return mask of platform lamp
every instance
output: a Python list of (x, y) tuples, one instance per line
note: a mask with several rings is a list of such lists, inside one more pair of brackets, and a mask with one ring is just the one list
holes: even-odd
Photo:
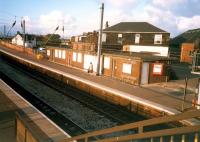
[[(15, 20), (10, 28), (8, 31), (6, 35), (7, 38), (12, 28), (15, 26), (16, 23), (16, 19)], [(15, 17), (16, 18), (16, 17)]]

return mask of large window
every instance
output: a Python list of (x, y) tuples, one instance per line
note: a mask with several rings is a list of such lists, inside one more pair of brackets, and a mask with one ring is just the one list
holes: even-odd
[(81, 63), (82, 61), (82, 53), (78, 53), (78, 55), (77, 62)]
[(109, 69), (110, 67), (110, 57), (104, 57), (104, 67), (105, 69)]
[(58, 51), (59, 50), (55, 49), (55, 57), (58, 58)]
[(77, 62), (76, 61), (77, 57), (77, 53), (75, 52), (73, 52), (73, 61)]
[(132, 65), (131, 64), (123, 63), (123, 67), (122, 72), (124, 73), (131, 74), (132, 69)]
[(62, 59), (66, 59), (66, 51), (64, 50), (62, 50)]
[(59, 50), (59, 58), (62, 58), (62, 50)]
[(162, 34), (156, 34), (154, 37), (154, 44), (162, 44)]
[(50, 56), (50, 50), (47, 50), (47, 56)]
[(135, 44), (139, 44), (140, 40), (140, 34), (135, 34)]

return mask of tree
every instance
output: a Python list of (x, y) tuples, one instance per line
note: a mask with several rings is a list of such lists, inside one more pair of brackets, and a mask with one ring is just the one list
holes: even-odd
[(46, 45), (60, 45), (61, 41), (60, 36), (59, 34), (47, 34), (46, 36), (45, 34), (44, 41), (45, 42), (47, 42)]

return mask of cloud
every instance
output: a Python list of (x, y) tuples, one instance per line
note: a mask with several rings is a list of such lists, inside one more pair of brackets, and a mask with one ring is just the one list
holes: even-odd
[(75, 25), (74, 25), (76, 20), (75, 19), (75, 18), (70, 15), (66, 15), (60, 11), (57, 11), (55, 10), (51, 12), (50, 13), (45, 15), (41, 15), (39, 18), (38, 24), (40, 29), (42, 29), (43, 34), (49, 33), (53, 33), (57, 26), (59, 25), (60, 29), (59, 27), (60, 30), (57, 31), (58, 34), (62, 34), (62, 28), (60, 27), (64, 26), (65, 27), (65, 31), (70, 32), (68, 31), (72, 30)]
[(188, 0), (153, 0), (152, 3), (154, 5), (163, 7), (168, 8), (171, 6), (172, 6), (184, 3)]
[(192, 28), (200, 28), (200, 15), (195, 15), (197, 16), (189, 17), (179, 17), (177, 21), (177, 27), (179, 31), (183, 31), (182, 32)]
[[(200, 19), (199, 21), (200, 14), (192, 15), (191, 17), (187, 15), (182, 14), (181, 10), (185, 10), (185, 8), (180, 9), (179, 5), (183, 6), (190, 4), (190, 1), (186, 0), (155, 0), (151, 1), (147, 1), (147, 3), (143, 3), (142, 7), (138, 8), (133, 6), (127, 11), (126, 9), (126, 5), (130, 6), (128, 2), (123, 3), (124, 7), (115, 9), (116, 10), (108, 11), (107, 13), (106, 20), (108, 20), (111, 26), (112, 25), (122, 21), (143, 21), (148, 22), (168, 32), (170, 32), (172, 37), (176, 36), (176, 35), (189, 29), (198, 28), (200, 27)], [(198, 0), (193, 0), (194, 3)]]
[[(111, 26), (119, 22), (126, 21), (142, 21), (151, 23), (156, 26), (171, 33), (172, 36), (174, 36), (189, 29), (196, 28), (200, 28), (200, 16), (198, 4), (199, 0), (96, 0), (99, 1), (105, 1), (104, 22), (109, 21), (109, 25)], [(58, 10), (55, 10), (45, 14), (40, 15), (37, 19), (32, 19), (26, 15), (26, 19), (27, 31), (29, 32), (42, 34), (53, 33), (55, 29), (58, 25), (61, 27), (64, 25), (65, 27), (65, 36), (70, 36), (80, 34), (83, 32), (87, 32), (99, 29), (99, 23), (100, 19), (99, 15), (99, 11), (92, 12), (87, 14), (87, 16), (82, 16), (80, 9), (80, 15), (74, 17), (70, 14), (66, 14)], [(55, 32), (62, 36), (62, 31), (60, 27), (60, 31)], [(188, 7), (189, 4), (192, 7)], [(99, 5), (96, 6), (99, 8)]]
[(135, 3), (137, 0), (104, 0), (104, 1), (109, 3), (110, 4), (115, 7), (119, 7), (117, 8), (127, 6)]

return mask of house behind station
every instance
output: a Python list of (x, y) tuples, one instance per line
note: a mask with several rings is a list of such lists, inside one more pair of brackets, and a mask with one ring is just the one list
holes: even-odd
[(180, 59), (180, 62), (192, 63), (193, 53), (195, 50), (199, 50), (200, 46), (200, 28), (198, 29), (192, 29), (185, 32), (172, 39), (170, 42), (170, 56), (174, 57), (178, 57), (176, 58)]
[(162, 56), (168, 56), (168, 51), (169, 39), (170, 35), (169, 33), (165, 31), (146, 22), (122, 22), (107, 28), (103, 30), (103, 45), (106, 49), (110, 49), (112, 47), (120, 47), (123, 51), (136, 52), (150, 52), (155, 54), (153, 55)]
[[(122, 22), (117, 24), (110, 27), (108, 27), (103, 30), (102, 41), (102, 49), (103, 51), (114, 50), (122, 51), (137, 52), (147, 52), (154, 53), (154, 55), (161, 56), (168, 56), (168, 52), (169, 38), (170, 34), (169, 33), (154, 26), (146, 22)], [(75, 49), (80, 50), (84, 50), (97, 51), (98, 37), (98, 32), (94, 31), (94, 32), (85, 33), (82, 35), (76, 36), (72, 38), (72, 48)]]
[[(30, 48), (32, 48), (42, 45), (43, 36), (38, 36), (31, 34), (25, 34), (25, 47)], [(24, 35), (19, 32), (17, 32), (17, 34), (12, 38), (11, 43), (16, 45), (23, 46), (24, 40)]]

